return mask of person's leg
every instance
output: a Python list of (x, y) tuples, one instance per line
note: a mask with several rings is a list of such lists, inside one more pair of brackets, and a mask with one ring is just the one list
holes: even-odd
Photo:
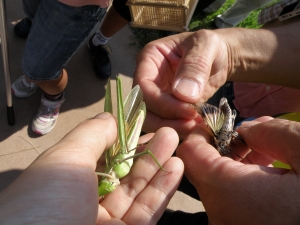
[(215, 22), (216, 26), (220, 28), (224, 28), (233, 27), (240, 23), (243, 20), (254, 10), (258, 9), (266, 5), (271, 2), (273, 1), (271, 0), (237, 0), (233, 6), (226, 10), (223, 14), (216, 17)]
[(46, 93), (49, 95), (55, 95), (59, 94), (63, 92), (67, 85), (68, 80), (68, 76), (66, 70), (63, 69), (60, 74), (58, 78), (54, 80), (48, 81), (40, 81), (28, 80), (33, 83), (34, 83), (39, 87)]
[(32, 19), (34, 18), (39, 6), (41, 0), (22, 0), (23, 8), (24, 11), (28, 19), (29, 18), (30, 20), (34, 20)]
[(110, 77), (111, 73), (111, 64), (108, 55), (112, 53), (111, 49), (107, 44), (112, 37), (114, 35), (124, 27), (126, 26), (131, 19), (130, 16), (129, 8), (126, 4), (126, 0), (115, 0), (112, 5), (108, 11), (100, 28), (98, 32), (97, 32), (91, 37), (89, 41), (89, 45), (93, 59), (93, 63), (95, 72), (98, 77), (102, 79), (106, 79)]
[(27, 40), (22, 61), (22, 65), (24, 73), (28, 78), (34, 81), (39, 82), (56, 80), (60, 77), (62, 70), (72, 56), (80, 46), (83, 41), (87, 38), (89, 34), (105, 13), (105, 10), (95, 6), (71, 7), (63, 4), (57, 1), (51, 1), (41, 0), (40, 5), (33, 21), (32, 28)]
[(23, 9), (27, 17), (24, 18), (16, 24), (14, 28), (14, 32), (18, 37), (23, 38), (27, 38), (27, 37), (29, 34), (31, 27), (32, 23), (32, 19), (33, 19), (36, 12), (38, 8), (40, 1), (41, 0), (35, 0), (27, 1), (29, 0), (24, 0), (22, 1), (23, 5)]
[(227, 0), (215, 0), (215, 1), (211, 3), (208, 7), (203, 10), (203, 12), (210, 13), (215, 12), (221, 8), (222, 6), (226, 1)]
[[(71, 57), (85, 40), (98, 22), (101, 20), (106, 10), (96, 6), (73, 7), (63, 4), (58, 1), (41, 0), (33, 20), (31, 30), (28, 36), (22, 61), (23, 72), (25, 76), (20, 83), (24, 84), (28, 83), (35, 84), (44, 91), (41, 102), (40, 108), (32, 123), (32, 129), (37, 133), (44, 134), (50, 131), (55, 125), (60, 107), (64, 100), (63, 90), (66, 88), (68, 78), (66, 71), (63, 69)], [(15, 87), (20, 87), (23, 85), (11, 85)]]
[(108, 11), (100, 28), (101, 33), (106, 37), (110, 38), (128, 24), (128, 21), (119, 14), (114, 7), (113, 5)]

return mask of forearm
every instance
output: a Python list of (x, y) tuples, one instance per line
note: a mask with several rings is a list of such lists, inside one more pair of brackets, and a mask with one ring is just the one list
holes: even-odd
[(299, 22), (288, 25), (274, 28), (253, 30), (251, 29), (241, 29), (235, 28), (228, 33), (228, 29), (219, 30), (215, 31), (220, 34), (223, 39), (227, 42), (228, 49), (229, 63), (228, 80), (235, 81), (268, 83), (291, 87), (300, 89), (300, 77), (297, 72), (300, 71), (300, 65), (299, 61), (300, 57), (299, 44)]

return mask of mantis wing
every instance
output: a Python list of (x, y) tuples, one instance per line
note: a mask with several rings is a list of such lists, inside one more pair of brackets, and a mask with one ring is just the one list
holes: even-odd
[[(117, 98), (118, 132), (119, 137), (116, 143), (108, 150), (106, 154), (106, 158), (107, 166), (111, 166), (115, 158), (120, 154), (129, 154), (129, 151), (136, 148), (146, 113), (146, 107), (143, 101), (143, 95), (141, 90), (138, 85), (133, 88), (128, 95), (123, 104), (122, 89), (121, 79), (117, 76)], [(108, 95), (106, 94), (107, 97), (105, 101), (109, 101), (111, 104), (105, 103), (105, 107), (110, 105), (112, 113), (110, 83), (107, 88)], [(134, 151), (131, 152), (134, 153)]]

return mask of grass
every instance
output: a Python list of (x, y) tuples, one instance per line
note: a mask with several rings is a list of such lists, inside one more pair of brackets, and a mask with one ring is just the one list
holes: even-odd
[[(235, 0), (227, 0), (224, 4), (219, 10), (214, 13), (207, 14), (201, 11), (197, 12), (196, 9), (189, 25), (189, 30), (194, 31), (202, 29), (215, 29), (214, 20), (216, 16), (221, 14), (234, 4)], [(145, 46), (148, 43), (152, 41), (166, 36), (171, 33), (165, 31), (159, 30), (148, 29), (136, 28), (132, 28), (133, 34), (134, 32), (134, 37), (133, 41), (130, 45), (135, 45), (141, 48)], [(246, 28), (257, 29), (261, 27), (257, 23), (257, 18), (261, 8), (250, 13), (248, 17), (235, 27), (241, 27)], [(279, 0), (274, 0), (271, 4)]]

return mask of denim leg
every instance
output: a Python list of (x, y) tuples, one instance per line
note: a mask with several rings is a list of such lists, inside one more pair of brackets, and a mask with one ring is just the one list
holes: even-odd
[(61, 71), (76, 51), (85, 40), (98, 22), (102, 19), (107, 10), (99, 7), (100, 6), (90, 5), (79, 7), (74, 7), (63, 4), (57, 1), (49, 0), (41, 0), (34, 18), (29, 36), (28, 36), (22, 61), (22, 65), (24, 74), (34, 81), (48, 81), (57, 79), (61, 72)]
[(23, 5), (23, 9), (28, 18), (32, 20), (34, 17), (37, 11), (38, 7), (40, 3), (40, 0), (24, 0), (22, 1)]

